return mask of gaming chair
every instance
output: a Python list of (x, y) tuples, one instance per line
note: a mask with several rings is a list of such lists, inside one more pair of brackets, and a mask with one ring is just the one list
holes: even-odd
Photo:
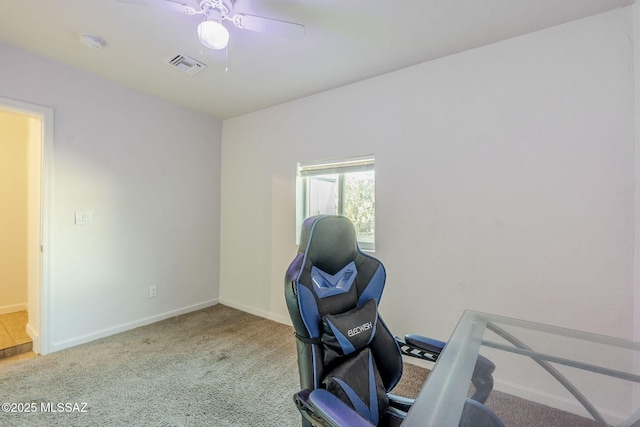
[[(301, 391), (294, 395), (294, 400), (302, 416), (302, 427), (316, 426), (349, 427), (370, 426), (399, 427), (414, 400), (389, 393), (399, 381), (402, 374), (403, 355), (435, 361), (445, 346), (444, 342), (416, 335), (408, 335), (403, 339), (394, 337), (378, 313), (378, 307), (385, 284), (386, 274), (384, 267), (378, 260), (359, 249), (353, 225), (347, 217), (328, 215), (310, 217), (303, 223), (298, 254), (288, 268), (285, 278), (285, 296), (296, 337)], [(492, 373), (495, 367), (488, 359), (479, 355), (472, 381), (475, 387), (474, 402), (469, 402), (465, 407), (487, 409), (482, 404), (492, 390), (493, 384)], [(493, 427), (503, 425), (498, 421), (484, 425)]]

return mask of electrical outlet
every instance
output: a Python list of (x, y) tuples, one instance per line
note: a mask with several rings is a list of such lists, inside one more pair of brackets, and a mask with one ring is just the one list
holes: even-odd
[(149, 289), (149, 298), (153, 298), (157, 297), (157, 287), (155, 286), (150, 286)]

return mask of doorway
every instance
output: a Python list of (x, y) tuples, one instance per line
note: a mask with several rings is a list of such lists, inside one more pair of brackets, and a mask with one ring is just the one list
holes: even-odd
[(32, 346), (34, 353), (45, 354), (50, 353), (49, 318), (49, 286), (50, 242), (49, 238), (51, 167), (53, 143), (53, 109), (6, 98), (0, 98), (0, 110), (13, 116), (19, 116), (27, 126), (24, 141), (26, 148), (26, 194), (24, 198), (27, 204), (26, 217), (26, 310), (28, 314), (28, 321), (26, 325), (26, 332), (33, 342)]

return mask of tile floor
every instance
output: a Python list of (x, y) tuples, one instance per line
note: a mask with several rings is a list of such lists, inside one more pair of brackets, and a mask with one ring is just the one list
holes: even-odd
[(28, 319), (27, 310), (0, 315), (0, 365), (17, 360), (21, 360), (36, 354), (32, 352), (32, 340), (26, 332), (26, 327)]

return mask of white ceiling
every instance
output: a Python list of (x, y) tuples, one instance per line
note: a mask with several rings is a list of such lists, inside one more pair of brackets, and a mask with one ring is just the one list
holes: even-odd
[[(303, 24), (306, 29), (305, 38), (295, 41), (228, 26), (231, 34), (226, 72), (225, 52), (211, 51), (199, 44), (195, 28), (202, 18), (115, 0), (0, 0), (0, 40), (33, 52), (224, 119), (351, 83), (441, 57), (631, 4), (635, 0), (404, 0), (388, 1), (364, 0), (236, 0), (234, 11)], [(208, 68), (194, 76), (186, 75), (164, 63), (177, 53), (190, 56), (207, 64)], [(95, 34), (106, 40), (106, 46), (100, 50), (83, 47), (77, 34), (84, 32)]]

